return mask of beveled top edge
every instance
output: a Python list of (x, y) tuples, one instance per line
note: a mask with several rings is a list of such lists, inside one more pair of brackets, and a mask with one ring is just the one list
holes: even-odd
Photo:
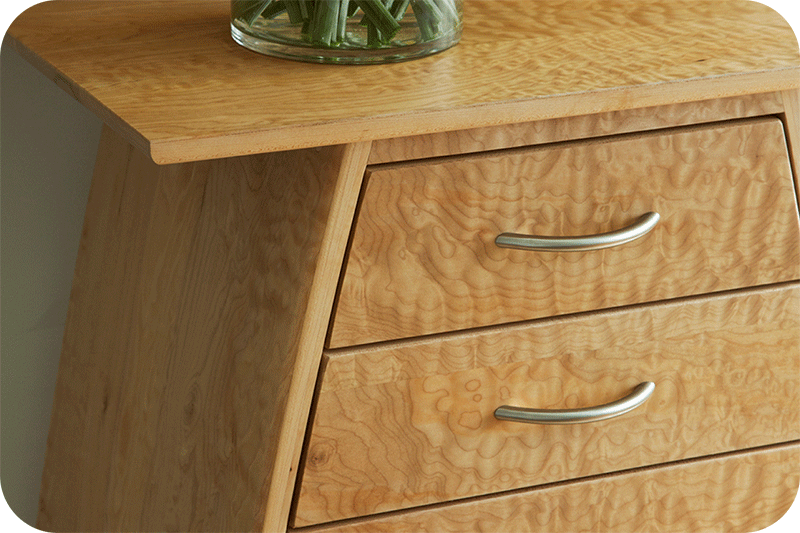
[(30, 62), (159, 163), (191, 161), (414, 135), (798, 88), (800, 84), (800, 56), (792, 29), (776, 12), (758, 2), (703, 0), (538, 0), (534, 5), (524, 0), (466, 0), (463, 42), (450, 50), (431, 57), (398, 64), (352, 67), (306, 64), (262, 56), (234, 44), (228, 32), (228, 2), (196, 0), (136, 2), (77, 0), (37, 4), (18, 17), (10, 27), (7, 40)]

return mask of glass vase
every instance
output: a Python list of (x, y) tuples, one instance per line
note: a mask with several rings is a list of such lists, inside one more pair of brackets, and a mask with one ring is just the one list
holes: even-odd
[(462, 28), (463, 0), (231, 0), (231, 32), (235, 41), (245, 47), (264, 54), (286, 58), (320, 63), (369, 64), (402, 61), (429, 55), (449, 48), (459, 41)]

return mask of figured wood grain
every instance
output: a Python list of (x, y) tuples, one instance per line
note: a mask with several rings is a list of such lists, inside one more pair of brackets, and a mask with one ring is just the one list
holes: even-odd
[(782, 98), (785, 110), (783, 116), (787, 138), (787, 142), (791, 158), (796, 191), (798, 195), (798, 202), (800, 205), (800, 172), (797, 171), (800, 166), (800, 91), (794, 90), (792, 91), (786, 91), (782, 93)]
[(781, 93), (765, 93), (695, 102), (609, 112), (597, 114), (546, 120), (501, 126), (477, 128), (448, 132), (380, 140), (373, 143), (369, 164), (375, 164), (479, 152), (633, 132), (640, 132), (664, 128), (783, 113), (784, 109)]
[[(797, 206), (782, 125), (776, 117), (496, 153), (370, 168), (329, 338), (329, 347), (349, 346), (743, 287), (800, 279), (800, 244)], [(580, 236), (624, 228), (649, 211), (659, 212), (661, 220), (646, 237), (612, 249), (587, 252), (537, 252), (501, 249), (493, 241), (503, 232), (559, 236)]]
[(777, 13), (758, 3), (741, 0), (682, 0), (635, 2), (624, 0), (537, 0), (534, 10), (526, 0), (469, 0), (465, 4), (463, 40), (451, 50), (428, 58), (393, 65), (354, 67), (304, 64), (261, 56), (234, 44), (229, 32), (229, 1), (107, 1), (44, 2), (25, 11), (8, 29), (9, 42), (30, 62), (161, 164), (482, 127), (791, 89), (800, 86), (800, 56), (792, 29)]
[(621, 531), (705, 532), (724, 531), (746, 533), (763, 529), (777, 522), (789, 508), (797, 494), (799, 482), (800, 445), (793, 443), (758, 450), (646, 469), (523, 491), (516, 491), (499, 496), (440, 506), (323, 526), (291, 530), (312, 533), (396, 533), (412, 531), (420, 533), (481, 533), (489, 531), (576, 533), (617, 533)]
[[(800, 437), (800, 284), (793, 282), (778, 288), (540, 321), (524, 325), (406, 343), (390, 343), (373, 348), (329, 353), (305, 460), (294, 525), (301, 526), (423, 505), (785, 441)], [(558, 410), (598, 405), (621, 398), (643, 381), (653, 381), (657, 388), (643, 406), (619, 418), (589, 424), (546, 426), (497, 421), (492, 414), (500, 404)]]
[(70, 302), (43, 477), (38, 527), (58, 531), (275, 531), (286, 529), (290, 498), (336, 282), (369, 148), (364, 144), (160, 167), (108, 128), (103, 129)]

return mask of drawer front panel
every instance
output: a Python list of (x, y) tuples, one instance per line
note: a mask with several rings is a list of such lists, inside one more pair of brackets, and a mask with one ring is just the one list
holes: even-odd
[(525, 123), (379, 140), (373, 142), (369, 158), (369, 164), (375, 164), (479, 152), (571, 140), (661, 129), (683, 125), (697, 124), (783, 113), (784, 104), (779, 93), (762, 93), (737, 97), (610, 112)]
[(730, 533), (760, 531), (779, 520), (789, 508), (797, 494), (800, 480), (800, 445), (794, 443), (757, 450), (619, 474), (449, 505), (336, 524), (315, 529), (315, 533), (467, 533), (504, 532), (617, 533), (624, 531), (654, 531), (679, 533), (723, 530)]
[[(800, 253), (797, 208), (782, 124), (770, 118), (603, 140), (575, 142), (484, 156), (378, 167), (369, 173), (334, 317), (328, 347), (343, 347), (584, 311), (800, 279)], [(581, 236), (624, 228), (652, 210), (662, 218), (648, 235), (618, 247), (584, 252), (535, 252), (498, 248), (494, 238), (505, 232), (551, 236)]]
[[(780, 442), (799, 438), (800, 356), (800, 286), (795, 283), (765, 290), (538, 321), (529, 324), (496, 328), (486, 332), (329, 353), (307, 449), (296, 511), (297, 526), (387, 511)], [(617, 418), (578, 425), (535, 425), (495, 420), (493, 410), (504, 404), (545, 409), (571, 409), (601, 404), (623, 397), (645, 380), (656, 384), (654, 393), (642, 406)]]

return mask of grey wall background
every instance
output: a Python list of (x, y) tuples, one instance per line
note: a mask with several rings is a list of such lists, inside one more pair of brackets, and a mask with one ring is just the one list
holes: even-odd
[(3, 494), (10, 508), (26, 523), (34, 525), (38, 509), (38, 498), (58, 362), (71, 283), (101, 124), (97, 118), (27, 63), (11, 48), (5, 45), (0, 50), (0, 343), (0, 478)]

